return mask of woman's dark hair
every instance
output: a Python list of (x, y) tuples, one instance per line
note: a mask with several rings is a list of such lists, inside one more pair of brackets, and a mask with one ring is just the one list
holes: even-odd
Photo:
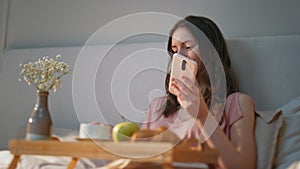
[[(198, 42), (201, 49), (200, 39), (201, 39), (200, 35), (196, 32), (200, 30), (209, 40), (215, 49), (223, 65), (226, 80), (226, 84), (227, 96), (233, 93), (239, 91), (238, 86), (231, 71), (231, 64), (229, 54), (227, 49), (225, 40), (220, 30), (215, 23), (211, 20), (205, 17), (195, 16), (188, 16), (176, 24), (174, 26), (170, 31), (167, 49), (172, 59), (174, 52), (172, 49), (172, 36), (176, 29), (180, 27), (185, 27), (195, 36)], [(169, 82), (170, 78), (170, 74), (168, 73), (165, 80), (165, 89), (167, 93), (168, 97), (163, 114), (166, 118), (171, 114), (175, 113), (180, 107), (180, 106), (175, 95), (171, 94), (168, 90)], [(206, 69), (203, 64), (199, 66), (198, 71), (196, 77), (198, 84), (201, 76), (201, 83), (205, 83), (208, 87), (203, 93), (204, 98), (207, 105), (210, 106), (211, 98), (211, 87), (209, 77)]]

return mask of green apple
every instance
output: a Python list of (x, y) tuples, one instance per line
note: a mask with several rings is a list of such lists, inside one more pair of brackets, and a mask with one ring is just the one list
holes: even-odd
[(113, 139), (115, 142), (124, 141), (129, 141), (131, 136), (133, 135), (133, 133), (139, 130), (139, 126), (135, 123), (131, 122), (122, 122), (117, 124), (113, 127), (112, 134)]

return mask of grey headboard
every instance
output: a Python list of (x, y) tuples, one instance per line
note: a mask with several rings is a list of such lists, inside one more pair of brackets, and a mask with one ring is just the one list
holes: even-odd
[(250, 95), (254, 100), (258, 110), (273, 110), (282, 106), (295, 97), (300, 95), (300, 35), (293, 35), (291, 36), (283, 36), (259, 37), (228, 39), (228, 47), (231, 55), (232, 65), (237, 76), (238, 82), (240, 85), (240, 89)]

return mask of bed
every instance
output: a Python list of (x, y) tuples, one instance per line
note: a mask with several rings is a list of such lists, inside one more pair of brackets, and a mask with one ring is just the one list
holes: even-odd
[[(300, 168), (300, 86), (300, 35), (287, 35), (283, 36), (253, 37), (227, 39), (229, 51), (231, 56), (233, 67), (242, 91), (251, 96), (255, 101), (257, 113), (256, 130), (257, 156), (258, 154), (257, 165), (257, 169), (267, 169), (274, 168), (278, 169), (291, 168)], [(29, 156), (24, 158), (20, 164), (22, 166), (31, 165), (37, 168), (65, 168), (70, 158), (58, 158), (46, 156)], [(102, 162), (85, 159), (81, 159), (75, 168), (96, 168), (102, 165)], [(6, 149), (0, 152), (0, 169), (6, 168), (12, 157)], [(41, 49), (26, 51), (28, 56), (35, 53), (38, 55), (46, 51), (55, 51), (52, 49)], [(55, 49), (61, 51), (62, 55), (72, 55), (74, 48), (62, 48), (64, 49)], [(132, 49), (149, 46), (145, 43), (143, 44), (125, 44), (126, 48), (132, 48)], [(117, 122), (121, 119), (109, 114), (108, 117)], [(87, 114), (86, 121), (93, 119), (92, 115)], [(104, 105), (110, 106), (112, 104), (108, 101), (104, 101)], [(105, 89), (100, 89), (99, 94), (105, 94)], [(159, 42), (153, 44), (158, 46), (165, 45)], [(161, 85), (160, 79), (152, 79)], [(103, 109), (108, 112), (112, 111), (107, 107)], [(78, 53), (81, 48), (75, 48)], [(65, 121), (65, 123), (73, 123), (70, 121)], [(103, 50), (108, 47), (102, 47)], [(66, 94), (71, 97), (70, 93)], [(17, 51), (20, 53), (25, 51)], [(68, 79), (69, 83), (72, 80)], [(53, 118), (60, 118), (56, 116)]]

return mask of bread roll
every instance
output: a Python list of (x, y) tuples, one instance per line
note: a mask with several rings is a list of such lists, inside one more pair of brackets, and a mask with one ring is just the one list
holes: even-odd
[(142, 129), (137, 131), (132, 135), (131, 140), (132, 141), (150, 141), (163, 142), (167, 142), (178, 143), (180, 140), (177, 135), (166, 128), (167, 127), (161, 126), (155, 130), (149, 129)]

